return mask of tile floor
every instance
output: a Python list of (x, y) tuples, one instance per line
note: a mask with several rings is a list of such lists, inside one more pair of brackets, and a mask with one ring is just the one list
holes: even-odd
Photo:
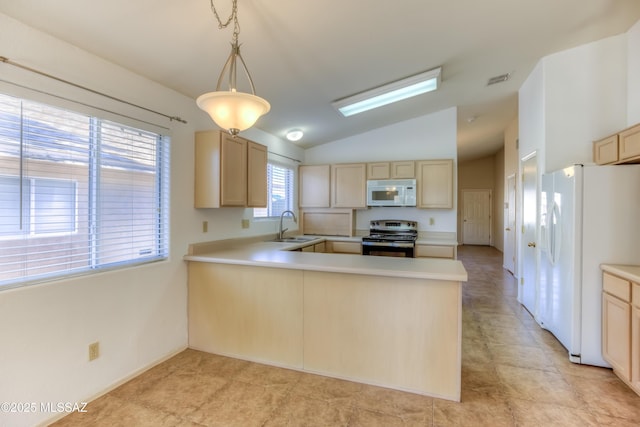
[(54, 426), (243, 426), (525, 426), (640, 426), (640, 397), (627, 388), (610, 370), (573, 364), (568, 361), (567, 353), (552, 335), (541, 329), (516, 300), (517, 286), (513, 277), (502, 269), (502, 255), (496, 249), (484, 247), (463, 247), (458, 253), (469, 274), (469, 281), (463, 285), (463, 329), (462, 402), (458, 403), (308, 374), (187, 350), (146, 372), (88, 405), (88, 413), (74, 413), (57, 422)]

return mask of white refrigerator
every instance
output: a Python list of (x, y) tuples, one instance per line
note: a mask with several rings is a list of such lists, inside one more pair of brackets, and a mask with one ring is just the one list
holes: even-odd
[(538, 296), (538, 320), (542, 327), (552, 332), (568, 351), (570, 360), (576, 363), (609, 367), (602, 357), (601, 343), (602, 301), (602, 273), (599, 266), (603, 263), (640, 265), (640, 165), (591, 166), (575, 165), (559, 171), (542, 175), (540, 235), (540, 260)]

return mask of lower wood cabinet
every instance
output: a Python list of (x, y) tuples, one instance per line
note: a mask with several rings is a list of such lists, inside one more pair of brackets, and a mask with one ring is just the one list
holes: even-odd
[(455, 246), (435, 245), (416, 244), (415, 249), (415, 257), (437, 258), (456, 259), (457, 257), (457, 251)]
[(604, 359), (611, 364), (616, 374), (640, 395), (640, 285), (604, 271), (603, 276), (602, 334), (602, 349)]
[(362, 254), (362, 246), (360, 242), (333, 241), (326, 241), (326, 252), (331, 253)]

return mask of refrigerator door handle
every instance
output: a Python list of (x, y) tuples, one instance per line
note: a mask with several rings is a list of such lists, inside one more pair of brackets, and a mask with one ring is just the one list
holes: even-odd
[(561, 214), (559, 205), (554, 200), (551, 210), (551, 214), (549, 219), (548, 236), (548, 257), (551, 264), (555, 265), (558, 261), (562, 239)]

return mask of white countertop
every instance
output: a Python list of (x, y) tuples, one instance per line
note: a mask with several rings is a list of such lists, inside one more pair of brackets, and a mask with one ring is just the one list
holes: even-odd
[(625, 265), (605, 264), (601, 264), (601, 269), (624, 279), (638, 283), (640, 283), (640, 266), (634, 265)]
[(228, 240), (225, 244), (213, 245), (206, 252), (186, 255), (183, 259), (191, 261), (243, 265), (352, 274), (359, 274), (409, 278), (461, 281), (467, 281), (467, 273), (460, 261), (447, 259), (423, 258), (407, 258), (376, 256), (365, 256), (354, 254), (343, 254), (299, 252), (293, 250), (313, 243), (328, 240), (360, 241), (361, 237), (345, 238), (336, 238), (332, 237), (320, 237), (316, 240), (303, 243), (252, 241), (243, 241)]

